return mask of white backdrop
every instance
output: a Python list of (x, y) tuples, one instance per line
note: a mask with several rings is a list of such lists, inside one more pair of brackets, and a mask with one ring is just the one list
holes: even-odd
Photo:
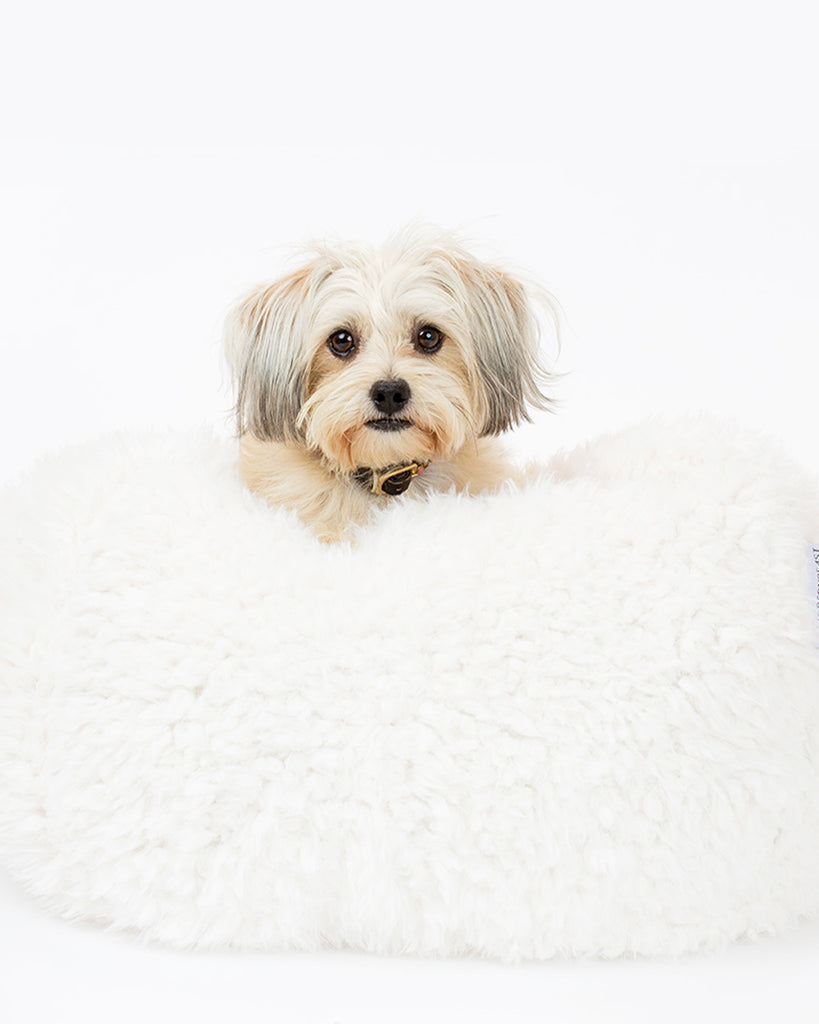
[[(215, 422), (228, 428), (229, 399), (218, 349), (219, 319), (236, 293), (279, 266), (290, 245), (327, 234), (376, 241), (409, 219), (429, 220), (477, 239), (477, 251), (529, 269), (555, 293), (565, 312), (558, 411), (519, 435), (521, 450), (540, 455), (650, 413), (702, 410), (730, 417), (782, 438), (790, 452), (818, 474), (819, 249), (816, 16), (809, 2), (605, 3), (466, 5), (445, 0), (411, 5), (238, 3), (229, 5), (46, 3), (6, 16), (1, 51), (0, 196), (3, 372), (0, 376), (0, 480), (8, 479), (42, 453), (114, 428)], [(185, 957), (51, 921), (0, 877), (0, 1021), (220, 1019), (343, 1022), (546, 1020), (564, 1021), (815, 1020), (819, 1014), (819, 925), (785, 939), (673, 964), (568, 962), (509, 969), (490, 964), (387, 960), (339, 953), (316, 957)]]

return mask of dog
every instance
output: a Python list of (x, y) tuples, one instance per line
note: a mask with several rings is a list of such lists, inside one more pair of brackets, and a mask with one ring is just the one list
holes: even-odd
[(225, 321), (224, 344), (235, 387), (235, 415), (240, 441), (240, 469), (247, 486), (271, 503), (293, 509), (321, 541), (353, 540), (358, 530), (399, 496), (416, 497), (447, 489), (477, 494), (500, 487), (516, 473), (497, 437), (551, 403), (545, 392), (551, 378), (539, 355), (543, 312), (556, 327), (555, 307), (547, 293), (525, 287), (518, 278), (471, 256), (456, 239), (428, 228), (403, 230), (377, 250), (360, 244), (324, 244), (309, 251), (299, 267), (283, 278), (257, 287), (234, 304)]

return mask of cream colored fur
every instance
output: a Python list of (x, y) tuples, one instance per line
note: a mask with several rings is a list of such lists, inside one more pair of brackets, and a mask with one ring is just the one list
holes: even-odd
[[(401, 498), (374, 495), (348, 476), (340, 475), (332, 469), (328, 462), (305, 447), (287, 443), (261, 440), (248, 433), (241, 438), (241, 473), (249, 488), (271, 503), (295, 510), (322, 541), (330, 542), (353, 538), (357, 528), (366, 524), (375, 513)], [(506, 480), (515, 478), (516, 471), (509, 461), (504, 449), (496, 439), (483, 438), (462, 449), (450, 459), (433, 462), (413, 484), (407, 498), (452, 489), (473, 494), (495, 489)]]

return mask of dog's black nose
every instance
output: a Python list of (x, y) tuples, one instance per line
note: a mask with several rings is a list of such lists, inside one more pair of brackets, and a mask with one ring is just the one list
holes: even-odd
[(377, 381), (371, 388), (370, 395), (372, 401), (378, 412), (391, 416), (403, 410), (409, 401), (411, 393), (409, 384), (403, 379)]

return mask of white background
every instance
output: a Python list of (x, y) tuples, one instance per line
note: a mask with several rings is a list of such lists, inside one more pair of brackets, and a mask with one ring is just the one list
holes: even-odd
[[(219, 320), (235, 293), (279, 267), (288, 245), (328, 235), (377, 241), (410, 218), (436, 222), (480, 241), (477, 251), (525, 267), (553, 291), (565, 311), (558, 412), (520, 434), (520, 450), (539, 455), (649, 414), (703, 410), (780, 436), (793, 455), (818, 474), (819, 260), (816, 16), (809, 2), (564, 3), (468, 5), (449, 2), (265, 4), (80, 3), (26, 5), (5, 18), (0, 58), (3, 117), (0, 138), (1, 309), (0, 480), (8, 479), (45, 451), (122, 426), (228, 424), (229, 402), (218, 347)], [(184, 955), (141, 947), (132, 940), (50, 920), (0, 875), (0, 1021), (309, 1021), (345, 1024), (414, 1021), (817, 1021), (819, 1015), (819, 924), (807, 925), (790, 937), (673, 963), (569, 961), (511, 968), (483, 962), (433, 962), (338, 953), (315, 956)]]

